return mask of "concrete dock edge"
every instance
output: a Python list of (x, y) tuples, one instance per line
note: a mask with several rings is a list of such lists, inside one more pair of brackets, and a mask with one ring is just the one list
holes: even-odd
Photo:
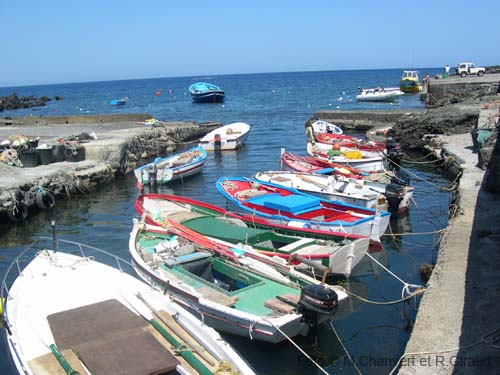
[(455, 159), (449, 166), (461, 172), (458, 190), (459, 201), (457, 215), (451, 218), (441, 241), (436, 265), (421, 301), (412, 333), (406, 347), (399, 371), (399, 375), (422, 374), (462, 374), (495, 373), (494, 369), (500, 367), (500, 350), (486, 342), (487, 334), (500, 326), (496, 316), (500, 306), (497, 296), (500, 289), (500, 253), (499, 249), (500, 239), (499, 231), (500, 223), (500, 199), (495, 195), (488, 194), (481, 189), (485, 175), (484, 171), (476, 167), (478, 155), (473, 153), (470, 134), (445, 136), (442, 154)]

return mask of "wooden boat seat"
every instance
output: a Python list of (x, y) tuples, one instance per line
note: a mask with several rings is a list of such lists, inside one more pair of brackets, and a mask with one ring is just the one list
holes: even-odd
[(93, 375), (104, 375), (113, 374), (134, 375), (164, 374), (174, 370), (179, 362), (148, 330), (148, 323), (141, 317), (135, 314), (118, 301), (113, 299), (53, 314), (47, 317), (56, 344), (60, 350), (73, 349)]
[(168, 215), (168, 218), (179, 223), (183, 223), (184, 221), (203, 216), (202, 214), (190, 211), (181, 211), (179, 212), (175, 212), (171, 214)]
[[(29, 366), (34, 374), (68, 375), (52, 353), (47, 353), (47, 354), (40, 356), (29, 361)], [(81, 374), (87, 374), (83, 367), (75, 352), (71, 349), (61, 350), (61, 353), (65, 359), (70, 365), (73, 370), (78, 372)]]
[(235, 306), (238, 301), (238, 297), (229, 296), (224, 293), (213, 288), (209, 286), (204, 286), (196, 290), (206, 299), (229, 307)]
[[(295, 307), (280, 300), (276, 298), (274, 298), (264, 302), (264, 305), (268, 308), (272, 310), (287, 314), (293, 313), (295, 311)], [(298, 295), (286, 294), (282, 296), (282, 297), (296, 304), (298, 303), (300, 298)]]
[(268, 194), (268, 192), (266, 191), (251, 188), (251, 189), (242, 190), (237, 192), (234, 194), (235, 198), (240, 199), (240, 198), (247, 199), (264, 195)]
[(273, 176), (269, 179), (272, 181), (275, 181), (279, 183), (283, 182), (287, 182), (291, 180), (290, 179), (286, 177), (282, 176)]

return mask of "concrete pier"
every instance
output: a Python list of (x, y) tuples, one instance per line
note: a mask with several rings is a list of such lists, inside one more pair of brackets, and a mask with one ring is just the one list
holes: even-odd
[(79, 145), (84, 147), (85, 160), (74, 162), (65, 161), (28, 168), (21, 168), (0, 162), (0, 219), (5, 219), (9, 210), (13, 209), (16, 200), (24, 202), (30, 209), (36, 205), (35, 196), (39, 187), (52, 192), (56, 198), (67, 195), (88, 193), (103, 184), (107, 184), (119, 175), (130, 173), (135, 167), (149, 162), (157, 156), (164, 156), (175, 151), (177, 147), (185, 142), (195, 141), (219, 124), (210, 122), (210, 126), (188, 122), (159, 122), (153, 126), (139, 123), (152, 116), (145, 114), (140, 115), (107, 115), (83, 117), (84, 116), (34, 119), (29, 124), (23, 119), (17, 119), (9, 126), (0, 126), (0, 139), (5, 139), (12, 135), (21, 134), (28, 138), (40, 137), (39, 143), (55, 144), (57, 138), (75, 137), (83, 133), (94, 133), (97, 139), (87, 140)]
[(500, 301), (498, 297), (500, 282), (500, 200), (498, 195), (486, 193), (482, 187), (484, 182), (485, 172), (477, 167), (478, 157), (472, 150), (472, 141), (469, 133), (441, 137), (443, 154), (454, 159), (455, 169), (460, 171), (458, 198), (450, 208), (450, 212), (457, 212), (456, 216), (451, 219), (441, 242), (437, 262), (419, 307), (415, 324), (402, 361), (399, 375), (428, 374), (486, 374), (497, 373), (500, 363), (499, 335), (500, 325), (497, 314), (500, 309)]

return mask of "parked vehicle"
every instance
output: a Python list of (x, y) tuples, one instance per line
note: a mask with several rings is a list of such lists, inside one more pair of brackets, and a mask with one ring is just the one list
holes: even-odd
[(486, 71), (484, 67), (478, 67), (473, 63), (467, 62), (469, 63), (461, 63), (457, 66), (456, 70), (456, 74), (462, 76), (460, 77), (465, 77), (468, 75), (475, 75), (482, 76), (486, 73), (484, 72)]

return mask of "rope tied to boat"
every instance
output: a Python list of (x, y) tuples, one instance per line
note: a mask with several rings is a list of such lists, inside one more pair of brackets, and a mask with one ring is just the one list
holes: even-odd
[(235, 370), (232, 364), (228, 362), (223, 360), (219, 364), (218, 368), (215, 370), (214, 375), (219, 375), (217, 374), (226, 375), (241, 375), (240, 371)]
[[(456, 183), (462, 174), (461, 170), (450, 184), (448, 187), (438, 185), (422, 177), (421, 177), (405, 168), (400, 165), (392, 160), (388, 159), (389, 162), (396, 166), (410, 175), (422, 181), (443, 191), (452, 191), (456, 189), (458, 185)], [(453, 157), (451, 157), (445, 160), (449, 160)]]

